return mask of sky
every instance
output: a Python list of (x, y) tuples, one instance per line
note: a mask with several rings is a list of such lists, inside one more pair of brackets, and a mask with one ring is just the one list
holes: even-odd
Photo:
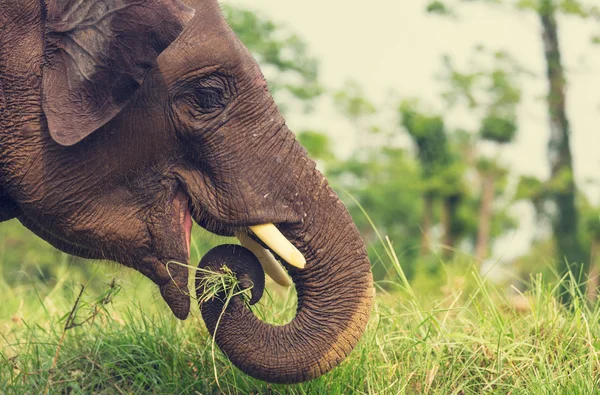
[[(503, 159), (515, 173), (533, 175), (545, 179), (549, 174), (547, 159), (548, 123), (544, 98), (546, 94), (545, 66), (538, 19), (532, 14), (519, 14), (479, 5), (462, 7), (460, 21), (427, 15), (424, 11), (427, 0), (372, 0), (368, 1), (326, 0), (283, 1), (279, 0), (227, 0), (231, 4), (241, 6), (257, 11), (301, 36), (308, 44), (310, 53), (319, 59), (321, 81), (330, 89), (340, 88), (347, 80), (355, 80), (363, 87), (368, 97), (375, 103), (387, 103), (395, 97), (416, 97), (440, 110), (440, 93), (443, 87), (436, 77), (442, 69), (441, 55), (449, 54), (458, 65), (465, 65), (475, 46), (481, 42), (491, 50), (506, 50), (535, 75), (523, 81), (523, 102), (519, 109), (519, 130), (515, 143), (503, 152)], [(600, 45), (590, 46), (590, 35), (600, 33), (600, 26), (572, 18), (560, 18), (559, 23), (563, 60), (568, 72), (568, 113), (571, 120), (575, 175), (579, 185), (596, 204), (600, 204), (600, 52)], [(314, 116), (307, 117), (303, 114), (288, 114), (288, 125), (297, 130), (308, 127), (329, 131), (335, 136), (349, 136), (346, 129), (353, 126), (341, 121), (331, 108), (322, 105)], [(533, 224), (529, 221), (519, 232), (510, 236), (511, 250), (518, 251), (526, 249)], [(468, 124), (472, 117), (465, 113), (450, 119), (456, 126)], [(362, 143), (346, 138), (336, 142), (336, 146), (348, 149)]]

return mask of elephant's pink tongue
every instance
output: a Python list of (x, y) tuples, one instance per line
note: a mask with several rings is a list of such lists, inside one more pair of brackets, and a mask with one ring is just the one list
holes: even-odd
[(175, 201), (178, 205), (180, 216), (180, 224), (183, 229), (184, 233), (185, 240), (187, 252), (187, 259), (189, 263), (191, 248), (190, 250), (191, 241), (191, 235), (193, 223), (190, 210), (188, 206), (188, 198), (185, 193), (180, 191), (177, 194)]
[(189, 262), (191, 252), (190, 248), (191, 240), (191, 236), (192, 228), (193, 224), (190, 211), (186, 204), (185, 209), (185, 211), (183, 215), (182, 223), (184, 228), (187, 251), (188, 260)]

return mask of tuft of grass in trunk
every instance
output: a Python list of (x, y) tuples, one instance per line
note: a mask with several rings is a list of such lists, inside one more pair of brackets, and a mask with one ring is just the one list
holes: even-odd
[[(230, 299), (235, 296), (241, 296), (244, 303), (248, 304), (250, 297), (249, 293), (252, 288), (243, 289), (235, 273), (226, 265), (221, 266), (220, 271), (215, 271), (208, 269), (189, 265), (175, 261), (169, 261), (167, 264), (167, 270), (169, 270), (169, 266), (173, 264), (184, 267), (196, 274), (190, 277), (194, 282), (197, 275), (201, 277), (200, 283), (195, 289), (196, 293), (188, 296), (200, 303), (204, 303), (218, 297), (226, 296), (224, 301), (227, 305)], [(182, 293), (188, 294), (188, 290), (180, 289)]]
[(209, 301), (220, 295), (227, 295), (225, 302), (228, 303), (232, 296), (242, 295), (245, 301), (249, 301), (246, 290), (241, 290), (240, 284), (234, 272), (226, 266), (223, 266), (220, 272), (216, 272), (211, 270), (200, 268), (195, 268), (196, 272), (202, 275), (199, 287), (196, 290), (196, 296), (199, 303), (204, 303)]

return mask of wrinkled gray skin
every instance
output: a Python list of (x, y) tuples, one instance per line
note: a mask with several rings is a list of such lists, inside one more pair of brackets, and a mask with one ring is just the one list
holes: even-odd
[(364, 245), (347, 211), (287, 127), (271, 97), (258, 66), (224, 21), (216, 0), (156, 0), (0, 0), (0, 222), (15, 217), (37, 235), (63, 251), (86, 258), (114, 260), (139, 271), (159, 286), (161, 294), (177, 318), (186, 319), (191, 299), (179, 290), (187, 287), (188, 271), (176, 266), (164, 266), (170, 260), (188, 262), (190, 218), (209, 231), (225, 236), (253, 224), (272, 223), (307, 257), (307, 269), (299, 270), (286, 266), (295, 283), (299, 296), (297, 317), (282, 328), (263, 324), (238, 302), (216, 333), (218, 345), (244, 372), (267, 381), (291, 383), (312, 379), (332, 369), (351, 351), (366, 327), (372, 300), (372, 279)]

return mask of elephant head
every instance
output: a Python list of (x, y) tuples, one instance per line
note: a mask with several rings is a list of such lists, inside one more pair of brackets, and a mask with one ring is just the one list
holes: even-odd
[[(290, 131), (273, 100), (257, 64), (226, 23), (216, 0), (81, 0), (18, 0), (0, 5), (0, 200), (6, 209), (0, 209), (0, 221), (14, 216), (33, 232), (63, 251), (86, 258), (114, 260), (139, 271), (159, 286), (161, 294), (177, 318), (186, 319), (190, 306), (187, 269), (165, 263), (172, 261), (188, 262), (192, 220), (212, 233), (227, 236), (237, 234), (265, 262), (273, 260), (266, 248), (282, 258), (299, 294), (297, 316), (288, 324), (279, 328), (262, 322), (236, 302), (216, 335), (221, 349), (244, 372), (267, 381), (288, 383), (309, 380), (330, 370), (349, 354), (366, 327), (372, 302), (372, 276), (364, 244), (347, 210)], [(253, 255), (237, 256), (240, 267), (252, 264)]]

